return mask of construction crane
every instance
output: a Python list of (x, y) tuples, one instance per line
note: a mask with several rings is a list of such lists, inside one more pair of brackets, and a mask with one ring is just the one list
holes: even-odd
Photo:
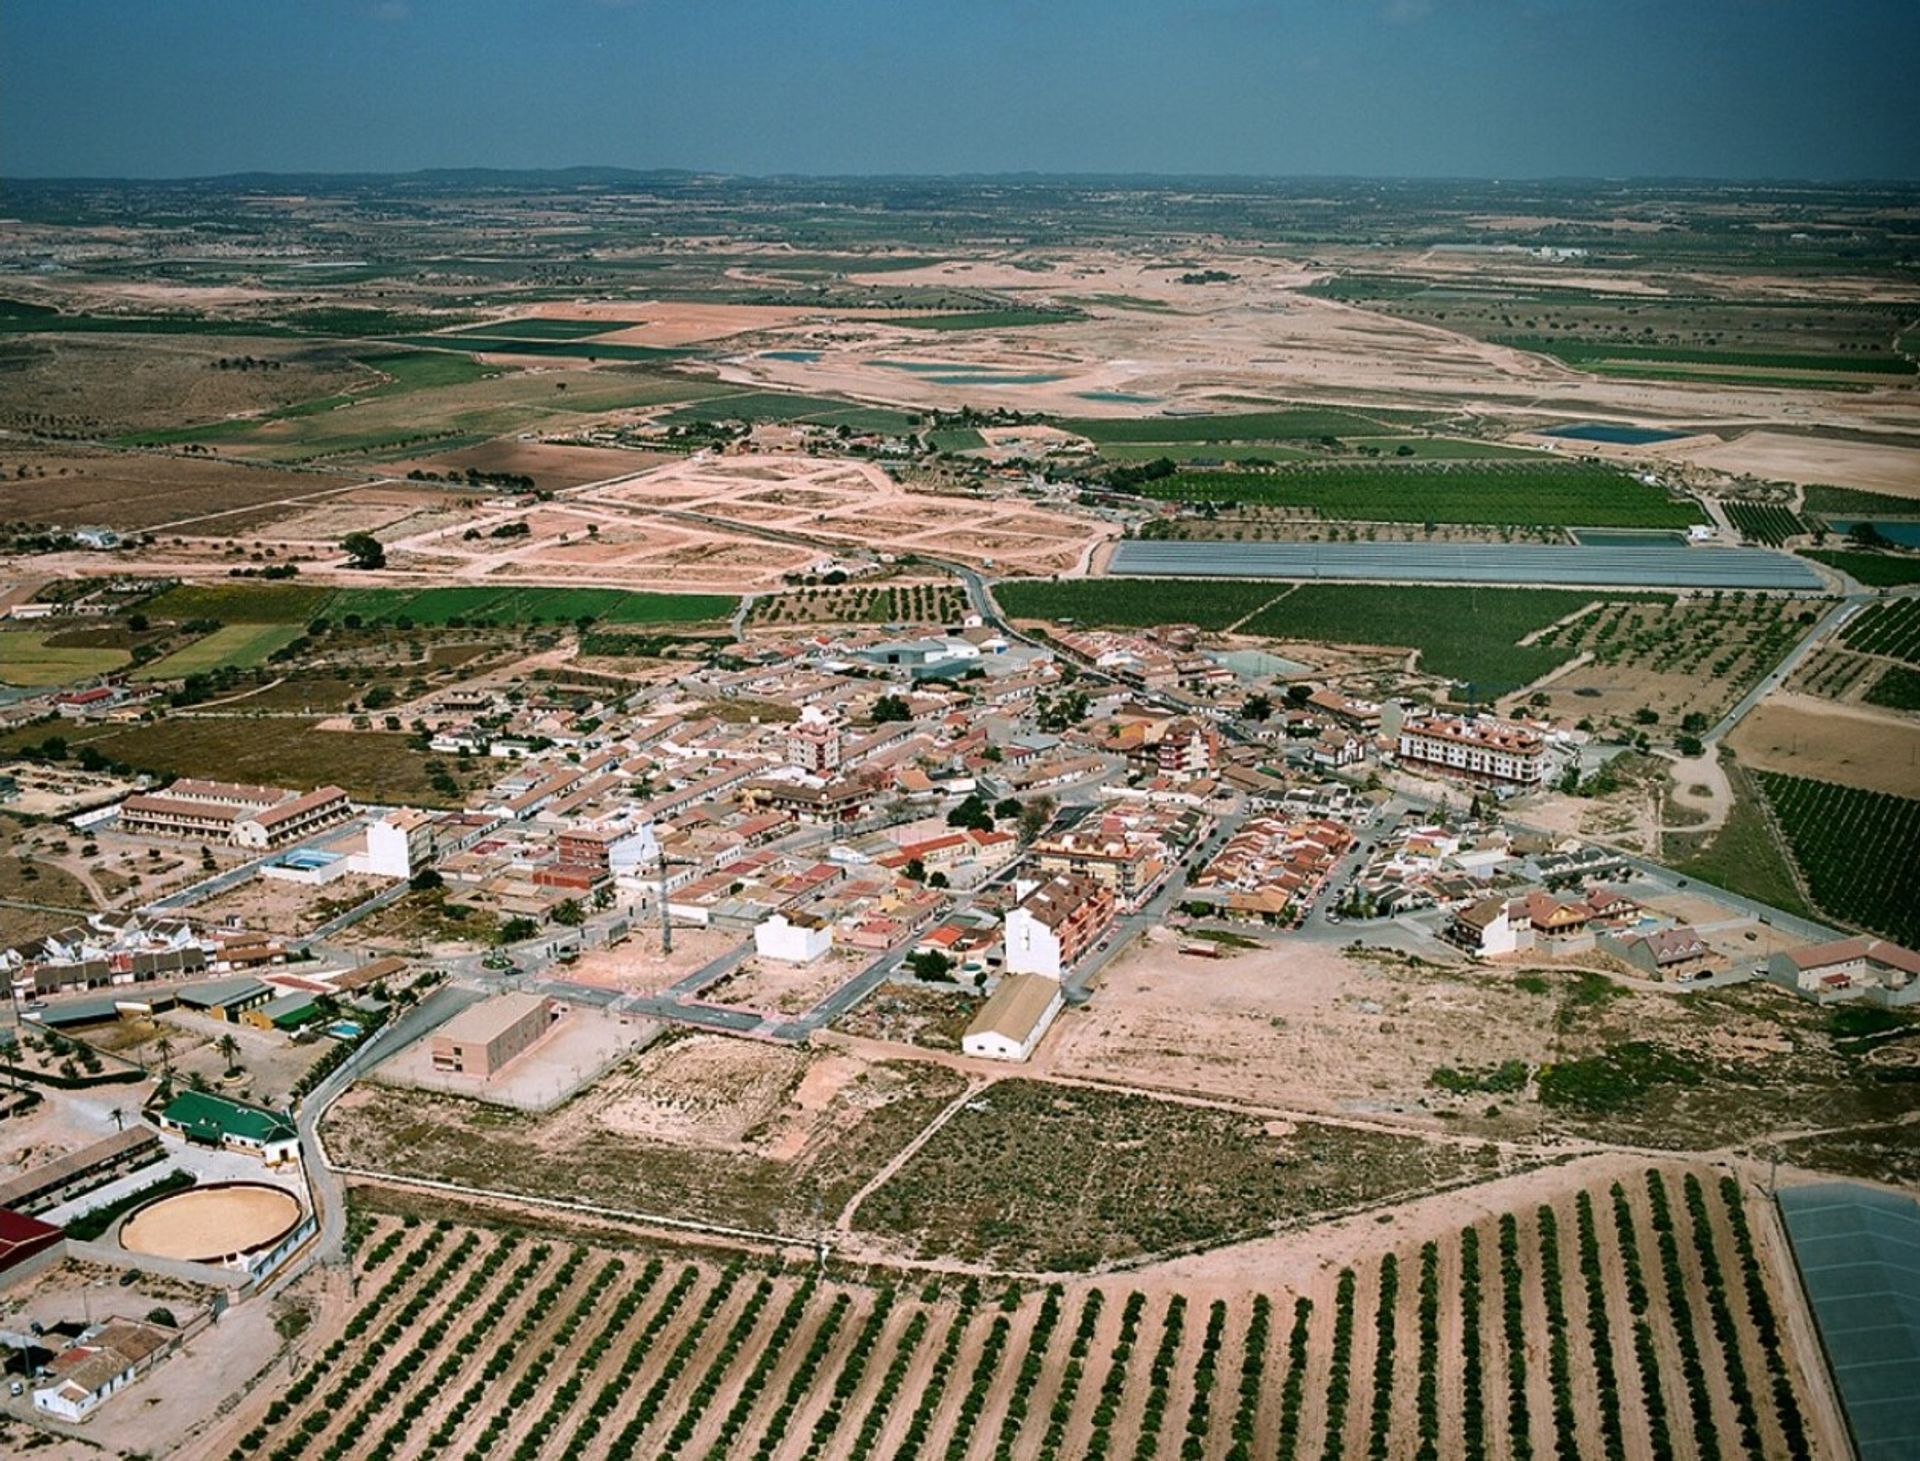
[(669, 859), (662, 849), (657, 856), (657, 897), (661, 936), (661, 951), (663, 958), (672, 955), (671, 917), (668, 904), (668, 866), (695, 866), (694, 861), (683, 859)]

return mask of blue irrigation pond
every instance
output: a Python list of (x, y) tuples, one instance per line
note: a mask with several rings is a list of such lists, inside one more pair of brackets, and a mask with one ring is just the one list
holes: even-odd
[(817, 350), (799, 350), (777, 350), (761, 352), (761, 358), (778, 361), (804, 363), (817, 362), (821, 357), (821, 352)]
[(1144, 394), (1113, 390), (1096, 390), (1075, 393), (1076, 398), (1095, 402), (1125, 404), (1156, 404), (1159, 398)]
[[(1876, 520), (1869, 524), (1885, 539), (1904, 547), (1920, 548), (1920, 520)], [(1853, 520), (1827, 519), (1827, 525), (1831, 531), (1842, 534), (1850, 534), (1858, 523)]]
[(1573, 531), (1572, 535), (1576, 543), (1583, 547), (1632, 547), (1685, 548), (1688, 542), (1683, 535), (1670, 532), (1582, 528)]
[(1561, 439), (1623, 445), (1644, 445), (1664, 441), (1681, 439), (1687, 433), (1606, 423), (1586, 422), (1542, 430), (1537, 434)]
[(1165, 542), (1124, 540), (1115, 549), (1108, 571), (1116, 576), (1254, 578), (1443, 584), (1474, 583), (1531, 586), (1762, 589), (1820, 592), (1824, 583), (1810, 566), (1791, 555), (1753, 548), (1675, 548), (1671, 546), (1550, 546), (1514, 544)]
[(965, 386), (1011, 386), (1047, 383), (1064, 378), (1060, 372), (1011, 372), (1003, 368), (958, 362), (903, 361), (882, 359), (871, 362), (875, 366), (914, 374), (934, 384)]

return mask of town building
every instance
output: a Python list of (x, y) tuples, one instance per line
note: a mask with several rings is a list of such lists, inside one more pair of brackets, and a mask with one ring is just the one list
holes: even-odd
[(178, 1333), (156, 1324), (123, 1319), (111, 1319), (87, 1328), (78, 1339), (48, 1364), (48, 1382), (33, 1389), (34, 1409), (74, 1424), (84, 1421), (102, 1402), (156, 1364), (180, 1341)]
[(188, 1143), (232, 1150), (256, 1156), (271, 1167), (299, 1158), (299, 1138), (291, 1115), (250, 1105), (206, 1092), (188, 1090), (176, 1095), (157, 1117), (163, 1132), (180, 1137)]
[(31, 1216), (43, 1213), (162, 1159), (164, 1149), (159, 1137), (142, 1126), (117, 1133), (0, 1182), (0, 1208)]
[(808, 706), (802, 713), (800, 719), (788, 730), (786, 746), (788, 762), (815, 774), (825, 774), (837, 768), (842, 760), (842, 736), (840, 727), (816, 707)]
[(365, 851), (350, 858), (351, 871), (398, 880), (408, 880), (432, 865), (436, 849), (435, 828), (437, 819), (431, 813), (404, 806), (369, 823), (366, 830)]
[(1405, 764), (1467, 779), (1482, 784), (1528, 790), (1539, 786), (1544, 778), (1545, 740), (1536, 730), (1490, 717), (1431, 714), (1404, 720), (1398, 738), (1398, 758)]
[(344, 790), (330, 785), (302, 795), (285, 788), (228, 783), (182, 778), (161, 793), (132, 795), (120, 804), (119, 829), (129, 834), (184, 838), (263, 850), (279, 848), (351, 818), (352, 806)]
[(1906, 1007), (1920, 1004), (1920, 953), (1887, 940), (1860, 936), (1773, 954), (1760, 971), (1765, 977), (1821, 1003), (1856, 999), (1886, 1007)]
[(559, 1017), (558, 1007), (547, 996), (521, 992), (500, 995), (461, 1011), (431, 1037), (430, 1058), (433, 1069), (490, 1079), (537, 1041)]
[(1616, 935), (1604, 932), (1596, 938), (1597, 949), (1620, 959), (1644, 975), (1666, 981), (1683, 982), (1707, 977), (1726, 964), (1698, 932), (1687, 924), (1640, 934)]
[(833, 927), (828, 921), (810, 915), (780, 911), (755, 924), (755, 949), (760, 957), (786, 963), (805, 964), (824, 956), (831, 950), (833, 943)]
[(1064, 1006), (1064, 993), (1058, 980), (1038, 974), (1014, 973), (1003, 979), (966, 1029), (961, 1039), (963, 1053), (971, 1056), (1022, 1062), (1030, 1057), (1045, 1032)]
[(1111, 890), (1094, 879), (1070, 875), (1058, 875), (1028, 892), (1005, 917), (1005, 967), (1013, 974), (1032, 973), (1059, 980), (1111, 928), (1116, 906)]

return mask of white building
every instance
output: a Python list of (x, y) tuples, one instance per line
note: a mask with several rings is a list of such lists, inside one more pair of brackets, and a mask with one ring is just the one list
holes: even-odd
[(435, 855), (434, 828), (436, 819), (428, 812), (404, 806), (367, 825), (365, 852), (354, 854), (351, 860), (353, 872), (400, 880), (410, 879), (431, 864)]
[(971, 1056), (1022, 1062), (1030, 1057), (1037, 1044), (1064, 1006), (1064, 995), (1058, 980), (1035, 974), (1016, 974), (1005, 977), (962, 1036), (962, 1052)]
[(1402, 762), (1465, 777), (1478, 782), (1530, 789), (1541, 784), (1544, 776), (1545, 740), (1535, 729), (1486, 716), (1428, 715), (1404, 720), (1398, 738), (1398, 755)]
[(777, 912), (755, 925), (755, 950), (761, 958), (796, 964), (808, 963), (825, 955), (832, 949), (833, 926), (824, 920), (807, 915)]

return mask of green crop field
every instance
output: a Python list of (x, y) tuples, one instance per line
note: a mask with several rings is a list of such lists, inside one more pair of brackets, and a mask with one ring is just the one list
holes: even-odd
[(1728, 518), (1746, 539), (1776, 547), (1789, 537), (1801, 535), (1809, 531), (1803, 521), (1788, 508), (1777, 504), (1730, 500), (1723, 504)]
[(179, 620), (214, 619), (231, 626), (302, 625), (319, 618), (342, 620), (351, 615), (366, 623), (406, 621), (423, 626), (443, 626), (452, 622), (490, 624), (570, 623), (585, 617), (618, 624), (693, 623), (726, 618), (739, 602), (728, 595), (651, 593), (604, 588), (538, 587), (449, 587), (424, 590), (376, 587), (335, 590), (302, 585), (235, 583), (176, 586), (145, 605), (148, 615)]
[(1804, 488), (1805, 510), (1809, 513), (1842, 518), (1877, 517), (1920, 517), (1920, 498), (1903, 497), (1857, 489), (1814, 484)]
[(1702, 521), (1700, 508), (1612, 468), (1586, 463), (1488, 463), (1403, 465), (1351, 464), (1286, 467), (1268, 471), (1184, 472), (1142, 484), (1143, 493), (1170, 500), (1271, 505), (1310, 509), (1326, 520), (1501, 525), (1678, 528)]
[(230, 623), (179, 650), (141, 668), (138, 679), (177, 679), (226, 667), (249, 668), (265, 663), (272, 653), (300, 637), (302, 630), (298, 625), (287, 623), (250, 624)]
[(34, 688), (55, 686), (119, 670), (129, 658), (123, 649), (52, 645), (48, 641), (59, 636), (62, 631), (29, 629), (0, 632), (0, 683), (17, 687)]
[(1273, 443), (1157, 442), (1101, 443), (1097, 452), (1103, 460), (1121, 462), (1145, 462), (1166, 459), (1177, 463), (1280, 462), (1313, 460), (1315, 453), (1304, 448)]
[(686, 354), (684, 350), (577, 339), (524, 338), (491, 336), (483, 337), (467, 334), (461, 337), (432, 335), (394, 337), (398, 343), (433, 350), (628, 362), (642, 362), (680, 358)]
[(930, 433), (930, 444), (937, 450), (951, 452), (963, 451), (982, 447), (986, 441), (979, 431), (970, 427), (940, 428)]
[(1357, 436), (1376, 437), (1399, 426), (1417, 424), (1435, 419), (1434, 413), (1378, 409), (1362, 413), (1336, 409), (1306, 408), (1301, 409), (1202, 416), (1128, 418), (1073, 418), (1057, 423), (1064, 429), (1099, 444), (1135, 442), (1247, 442), (1316, 439), (1326, 436)]
[[(1304, 584), (1249, 621), (1243, 632), (1310, 642), (1397, 646), (1418, 649), (1421, 670), (1472, 686), (1481, 699), (1534, 681), (1573, 657), (1571, 645), (1520, 645), (1516, 642), (1603, 597), (1587, 591), (1464, 587), (1405, 587), (1374, 585)], [(1604, 595), (1606, 602), (1642, 596)]]
[(1872, 604), (1849, 623), (1842, 635), (1842, 642), (1852, 649), (1902, 660), (1910, 664), (1920, 664), (1920, 599), (1906, 598)]
[(531, 317), (475, 324), (449, 333), (460, 337), (482, 336), (513, 339), (571, 340), (590, 337), (626, 328), (622, 322), (609, 320), (583, 320)]
[(308, 585), (242, 582), (179, 584), (144, 604), (141, 609), (152, 619), (192, 620), (210, 619), (233, 624), (279, 624), (302, 625), (323, 614), (337, 591)]
[(1060, 621), (1072, 620), (1087, 626), (1142, 627), (1169, 622), (1192, 623), (1206, 629), (1221, 630), (1261, 608), (1285, 591), (1285, 585), (1259, 581), (1195, 581), (1178, 583), (1120, 579), (1082, 579), (1066, 581), (1024, 580), (997, 585), (993, 591), (1004, 612), (1015, 618)]
[(1758, 777), (1800, 870), (1816, 902), (1831, 915), (1909, 946), (1920, 946), (1920, 901), (1914, 898), (1912, 870), (1920, 865), (1920, 800), (1761, 771)]
[(1906, 711), (1920, 711), (1920, 670), (1904, 666), (1895, 666), (1886, 669), (1865, 694), (1864, 698), (1867, 703), (1885, 708)]
[(1873, 587), (1894, 587), (1920, 583), (1920, 554), (1876, 553), (1844, 551), (1810, 551), (1806, 555), (1828, 566), (1849, 574), (1863, 584)]
[(1839, 351), (1827, 354), (1730, 350), (1551, 339), (1536, 337), (1510, 337), (1499, 342), (1520, 349), (1551, 355), (1571, 365), (1610, 364), (1696, 365), (1757, 370), (1823, 372), (1858, 374), (1915, 374), (1916, 362), (1889, 352)]

